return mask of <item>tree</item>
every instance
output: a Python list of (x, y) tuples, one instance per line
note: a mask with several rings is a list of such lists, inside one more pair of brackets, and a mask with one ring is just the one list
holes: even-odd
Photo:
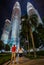
[(4, 44), (2, 40), (0, 40), (0, 50), (4, 49)]
[(36, 48), (39, 48), (40, 44), (40, 38), (37, 32), (35, 31), (33, 31), (33, 33), (35, 45)]
[(41, 24), (39, 24), (37, 28), (36, 27), (38, 34), (38, 35), (40, 39), (42, 44), (44, 45), (43, 41), (44, 43), (44, 26)]
[[(20, 34), (20, 40), (24, 42), (24, 46), (25, 45), (25, 41), (29, 41), (29, 40), (28, 36), (29, 38), (28, 31), (29, 33), (28, 29), (27, 20), (27, 15), (25, 15), (25, 17), (24, 15), (22, 19), (23, 19), (25, 20), (21, 22), (21, 26), (22, 26)], [(28, 50), (29, 48), (29, 42), (28, 44)]]
[(44, 16), (42, 19), (44, 25)]
[[(22, 21), (21, 26), (22, 26), (21, 31), (21, 35), (20, 35), (22, 39), (24, 39), (25, 42), (25, 38), (28, 42), (29, 40), (29, 34), (30, 34), (32, 41), (33, 48), (34, 52), (34, 56), (36, 57), (35, 47), (33, 34), (32, 31), (33, 28), (36, 28), (38, 21), (38, 16), (35, 14), (32, 15), (28, 17), (24, 16), (26, 17), (24, 19), (26, 20)], [(29, 48), (29, 42), (28, 44), (28, 50)]]
[(5, 44), (5, 49), (6, 51), (10, 51), (10, 46), (7, 44)]
[(32, 41), (33, 48), (34, 52), (34, 57), (36, 57), (35, 47), (33, 34), (32, 31), (32, 26), (36, 27), (37, 25), (38, 20), (38, 16), (35, 14), (34, 14), (30, 15), (30, 17), (28, 19), (29, 25), (30, 23), (29, 28), (30, 34)]

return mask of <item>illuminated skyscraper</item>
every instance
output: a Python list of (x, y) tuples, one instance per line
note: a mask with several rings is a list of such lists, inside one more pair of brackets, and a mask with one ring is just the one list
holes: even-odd
[(11, 37), (11, 41), (13, 45), (16, 44), (14, 45), (19, 45), (19, 33), (21, 20), (21, 10), (19, 2), (16, 2), (13, 8), (11, 21), (12, 25), (12, 32)]
[(41, 23), (42, 25), (42, 21), (38, 12), (30, 2), (28, 2), (27, 5), (27, 12), (28, 16), (33, 15), (31, 14), (36, 14), (38, 17), (38, 23)]
[(5, 22), (5, 23), (2, 35), (1, 39), (6, 45), (8, 42), (9, 35), (11, 28), (11, 24), (10, 20), (6, 19)]

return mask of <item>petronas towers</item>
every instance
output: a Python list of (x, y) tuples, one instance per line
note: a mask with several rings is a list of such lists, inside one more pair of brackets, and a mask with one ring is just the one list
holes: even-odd
[[(10, 35), (11, 40), (10, 38), (10, 44), (11, 42), (13, 46), (14, 44), (18, 46), (19, 48), (20, 43), (19, 32), (20, 34), (20, 30), (21, 24), (20, 26), (21, 20), (21, 8), (19, 2), (16, 2), (14, 6), (13, 7), (12, 16), (11, 17), (11, 21), (7, 19), (6, 18), (5, 23), (2, 35), (1, 39), (6, 45), (8, 42), (10, 33), (11, 31), (11, 37)], [(29, 1), (27, 4), (27, 13), (29, 17), (30, 15), (36, 13), (37, 14), (39, 23), (42, 23), (41, 19), (37, 11), (34, 7)]]

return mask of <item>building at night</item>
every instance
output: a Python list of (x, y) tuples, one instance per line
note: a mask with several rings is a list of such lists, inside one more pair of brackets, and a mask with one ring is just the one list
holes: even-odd
[(29, 1), (27, 4), (27, 13), (29, 17), (34, 14), (36, 14), (38, 17), (38, 25), (39, 23), (43, 24), (40, 16), (37, 10), (38, 9), (34, 9), (36, 8), (32, 5), (34, 4), (31, 4)]
[[(11, 19), (11, 20), (10, 22), (7, 18), (5, 21), (5, 23), (3, 33), (1, 39), (5, 44), (9, 42), (9, 43), (11, 46), (15, 44), (15, 45), (19, 47), (20, 43), (20, 39), (19, 36), (21, 25), (20, 26), (21, 20), (21, 7), (19, 6), (21, 6), (19, 2), (16, 2), (13, 7)], [(42, 23), (42, 21), (37, 10), (37, 8), (36, 10), (32, 3), (28, 2), (27, 3), (27, 7), (26, 12), (27, 10), (27, 15), (29, 16), (33, 14), (36, 14), (38, 17), (38, 22), (41, 23)], [(11, 33), (10, 34), (10, 32), (11, 32)], [(9, 40), (9, 41), (8, 42), (8, 40)]]
[(19, 33), (21, 20), (21, 10), (19, 2), (16, 2), (13, 8), (11, 20), (12, 28), (11, 38), (11, 42), (14, 46), (14, 44), (19, 47), (20, 46), (18, 46), (20, 42), (19, 39), (20, 41), (19, 37)]
[(10, 20), (6, 19), (5, 22), (5, 23), (2, 35), (1, 39), (6, 45), (8, 42), (9, 35), (11, 28), (11, 24)]

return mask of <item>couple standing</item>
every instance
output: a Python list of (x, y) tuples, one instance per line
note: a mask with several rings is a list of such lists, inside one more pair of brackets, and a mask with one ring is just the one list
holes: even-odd
[[(13, 59), (16, 64), (16, 46), (14, 46), (16, 45), (12, 46), (11, 52), (12, 51), (11, 61), (12, 63)], [(23, 59), (22, 58), (23, 50), (21, 47), (18, 49), (19, 57), (20, 57), (19, 60)]]

